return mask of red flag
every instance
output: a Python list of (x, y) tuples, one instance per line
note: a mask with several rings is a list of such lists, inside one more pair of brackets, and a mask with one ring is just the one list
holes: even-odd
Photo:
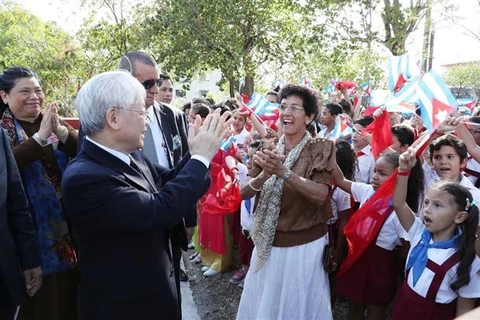
[[(346, 259), (341, 266), (336, 276), (337, 278), (349, 270), (362, 255), (369, 246), (376, 240), (381, 229), (386, 220), (392, 212), (393, 208), (391, 204), (392, 197), (396, 182), (397, 174), (397, 169), (396, 171), (389, 177), (363, 206), (355, 212), (344, 227), (343, 231), (347, 240), (348, 246), (348, 254)], [(421, 140), (414, 143), (418, 148), (416, 152), (418, 158), (428, 145), (429, 136), (425, 135)]]
[(367, 203), (355, 212), (344, 227), (344, 232), (349, 248), (347, 257), (337, 274), (337, 278), (350, 269), (372, 243), (377, 238), (382, 226), (394, 209), (390, 205), (392, 195), (396, 181), (396, 172), (386, 181), (380, 187), (368, 201)]
[(394, 90), (395, 93), (399, 91), (400, 91), (403, 86), (407, 81), (403, 75), (404, 74), (400, 74), (400, 75), (395, 85)]
[(372, 137), (371, 141), (372, 151), (374, 158), (377, 159), (381, 153), (393, 143), (392, 139), (391, 126), (388, 112), (384, 111), (381, 116), (376, 119), (362, 131), (362, 134), (367, 133), (372, 133)]

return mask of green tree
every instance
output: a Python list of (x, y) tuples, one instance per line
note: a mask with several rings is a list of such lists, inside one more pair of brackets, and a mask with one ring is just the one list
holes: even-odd
[(22, 66), (29, 67), (39, 75), (48, 101), (59, 101), (61, 105), (61, 112), (68, 113), (66, 109), (71, 106), (73, 97), (76, 91), (78, 61), (80, 53), (72, 38), (54, 23), (46, 23), (31, 13), (12, 3), (4, 3), (0, 7), (0, 52), (0, 69), (16, 66)]
[(145, 49), (146, 37), (149, 37), (142, 26), (141, 22), (144, 17), (146, 6), (139, 4), (135, 4), (131, 1), (125, 0), (85, 0), (81, 2), (83, 10), (89, 12), (88, 16), (76, 36), (78, 40), (82, 45), (84, 53), (84, 59), (82, 63), (87, 77), (88, 78), (97, 73), (110, 70), (117, 68), (119, 59), (128, 51)]
[[(427, 6), (427, 0), (413, 0), (409, 1), (393, 0), (353, 0), (347, 6), (337, 7), (331, 7), (321, 13), (325, 16), (328, 22), (329, 30), (336, 38), (354, 42), (355, 43), (366, 43), (370, 49), (376, 43), (384, 45), (393, 55), (400, 55), (405, 53), (405, 46), (408, 36), (417, 29), (420, 23), (425, 15)], [(374, 25), (372, 21), (382, 21), (381, 26)]]
[(468, 63), (470, 64), (465, 64), (453, 67), (447, 71), (445, 75), (445, 79), (448, 84), (452, 86), (465, 87), (472, 87), (476, 89), (480, 89), (480, 63)]
[(219, 69), (228, 83), (231, 96), (240, 89), (240, 83), (244, 84), (242, 91), (250, 95), (254, 90), (254, 82), (259, 74), (259, 69), (262, 65), (274, 62), (282, 65), (304, 56), (311, 46), (322, 46), (324, 28), (317, 20), (312, 10), (323, 8), (332, 4), (345, 1), (312, 1), (305, 4), (292, 0), (179, 0), (157, 2), (156, 9), (157, 13), (154, 18), (145, 24), (151, 27), (151, 36), (159, 36), (159, 39), (152, 38), (153, 42), (158, 44), (158, 58), (164, 62), (165, 67), (181, 77), (189, 78), (196, 73), (211, 69)]

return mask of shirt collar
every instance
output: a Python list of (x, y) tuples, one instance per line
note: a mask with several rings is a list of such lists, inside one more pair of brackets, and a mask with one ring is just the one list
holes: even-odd
[(87, 136), (86, 135), (86, 139), (107, 152), (116, 157), (128, 165), (130, 165), (130, 161), (131, 161), (129, 156), (116, 150), (112, 149), (101, 144), (93, 140)]

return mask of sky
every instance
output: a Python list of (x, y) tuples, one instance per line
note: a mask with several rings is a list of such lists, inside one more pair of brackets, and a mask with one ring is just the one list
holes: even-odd
[[(435, 38), (434, 67), (438, 67), (447, 64), (480, 60), (480, 40), (475, 40), (471, 37), (467, 36), (462, 28), (449, 22), (448, 19), (442, 19), (440, 12), (442, 8), (436, 7), (434, 17), (437, 21)], [(14, 0), (25, 8), (46, 21), (50, 20), (54, 20), (68, 32), (75, 33), (79, 29), (84, 17), (82, 14), (79, 5), (81, 0)], [(470, 30), (476, 30), (480, 34), (480, 7), (476, 0), (459, 0), (455, 2), (459, 5), (457, 15), (463, 18), (463, 22)], [(421, 50), (423, 38), (423, 23), (417, 32), (408, 40), (407, 49), (412, 50)]]

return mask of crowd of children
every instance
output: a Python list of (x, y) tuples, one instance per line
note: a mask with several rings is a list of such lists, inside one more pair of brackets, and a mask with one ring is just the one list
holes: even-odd
[[(386, 218), (380, 224), (374, 240), (346, 271), (337, 275), (330, 273), (330, 289), (333, 305), (338, 295), (349, 300), (349, 319), (384, 319), (392, 302), (391, 319), (451, 319), (475, 307), (476, 299), (480, 298), (479, 220), (480, 182), (480, 117), (462, 118), (448, 117), (430, 138), (425, 152), (417, 154), (419, 137), (425, 136), (422, 119), (415, 114), (409, 118), (399, 114), (390, 114), (391, 124), (392, 144), (375, 159), (371, 145), (372, 136), (361, 132), (385, 111), (377, 110), (374, 114), (364, 115), (348, 101), (341, 101), (350, 108), (343, 108), (340, 103), (334, 101), (325, 105), (313, 130), (317, 137), (335, 140), (337, 165), (332, 174), (331, 196), (332, 218), (327, 222), (329, 242), (333, 249), (336, 264), (341, 265), (353, 250), (344, 235), (344, 228), (350, 218), (365, 206), (381, 186), (395, 174), (397, 180), (390, 204), (383, 214)], [(231, 257), (224, 259), (227, 263), (219, 267), (209, 260), (207, 251), (213, 249), (206, 239), (214, 238), (228, 246), (236, 242), (239, 246), (239, 268), (229, 282), (241, 287), (248, 271), (254, 245), (250, 237), (255, 209), (255, 197), (240, 201), (236, 210), (220, 217), (213, 215), (207, 221), (200, 202), (199, 207), (199, 247), (203, 250), (197, 260), (205, 263), (205, 275), (210, 276), (231, 267)], [(231, 177), (229, 181), (242, 185), (247, 184), (253, 156), (270, 129), (265, 128), (255, 115), (233, 103), (236, 108), (233, 112), (233, 144), (219, 154), (223, 155), (218, 163), (223, 174)], [(353, 134), (345, 139), (334, 139), (336, 119), (341, 115), (353, 123)], [(212, 217), (220, 221), (214, 229), (210, 224)], [(283, 134), (281, 122), (275, 134), (279, 137)], [(216, 254), (230, 254), (230, 247)], [(269, 100), (274, 101), (275, 92), (269, 92)], [(200, 109), (194, 102), (190, 112)], [(225, 186), (220, 186), (220, 192), (228, 192)], [(234, 242), (225, 238), (233, 236)], [(217, 199), (219, 190), (214, 189)]]

